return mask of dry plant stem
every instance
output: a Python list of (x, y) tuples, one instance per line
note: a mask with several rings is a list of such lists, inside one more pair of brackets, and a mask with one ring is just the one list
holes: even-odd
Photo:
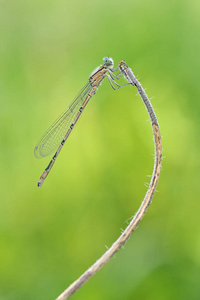
[(56, 300), (64, 300), (68, 299), (72, 295), (86, 282), (104, 266), (112, 257), (126, 242), (137, 227), (139, 223), (142, 219), (150, 203), (154, 193), (158, 180), (160, 172), (161, 166), (162, 151), (161, 138), (160, 132), (157, 120), (151, 104), (146, 94), (139, 81), (135, 77), (131, 69), (127, 65), (123, 60), (119, 65), (122, 73), (129, 83), (138, 88), (138, 91), (146, 107), (150, 117), (152, 125), (154, 137), (155, 151), (155, 155), (154, 168), (151, 180), (149, 187), (140, 207), (130, 223), (121, 235), (111, 247), (87, 270), (62, 293)]

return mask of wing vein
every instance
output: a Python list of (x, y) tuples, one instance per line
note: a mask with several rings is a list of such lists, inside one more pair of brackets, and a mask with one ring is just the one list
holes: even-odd
[(51, 153), (58, 147), (70, 126), (78, 112), (84, 101), (91, 88), (91, 85), (89, 81), (81, 90), (77, 95), (73, 101), (69, 106), (55, 121), (40, 139), (35, 148), (34, 152), (36, 157), (39, 158), (45, 157)]

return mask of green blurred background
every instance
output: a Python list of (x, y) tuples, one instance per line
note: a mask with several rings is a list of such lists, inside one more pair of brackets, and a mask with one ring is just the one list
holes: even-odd
[(125, 246), (102, 270), (74, 295), (72, 299), (116, 299), (149, 299), (200, 299), (200, 282), (199, 181), (199, 96), (200, 44), (199, 40), (200, 20), (200, 5), (198, 0), (184, 1), (126, 1), (62, 1), (10, 1), (0, 0), (0, 9), (0, 157), (0, 300), (25, 299), (34, 300), (54, 299), (104, 253), (120, 234), (138, 208), (147, 190), (146, 183), (151, 179), (146, 176), (152, 174), (154, 149), (151, 126), (148, 115), (136, 89), (129, 86), (114, 92), (106, 79), (88, 105), (42, 188), (37, 189), (37, 181), (49, 162), (51, 157), (40, 160), (35, 159), (33, 151), (38, 140), (48, 127), (66, 108), (80, 89), (84, 86), (93, 70), (102, 63), (102, 58), (109, 55), (114, 59), (115, 65), (124, 58), (139, 78), (151, 100), (159, 120), (163, 145), (163, 166), (157, 192), (142, 223)]

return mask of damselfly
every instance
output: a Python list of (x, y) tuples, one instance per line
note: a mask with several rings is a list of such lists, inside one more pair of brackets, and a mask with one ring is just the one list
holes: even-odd
[(74, 100), (64, 113), (60, 115), (60, 116), (52, 125), (41, 138), (35, 148), (34, 152), (36, 157), (39, 158), (45, 157), (51, 153), (58, 147), (57, 151), (51, 160), (49, 164), (41, 176), (38, 182), (38, 187), (41, 187), (45, 179), (49, 173), (51, 169), (54, 164), (57, 157), (76, 123), (80, 116), (83, 110), (91, 98), (95, 93), (102, 80), (106, 77), (108, 78), (111, 85), (116, 90), (112, 83), (113, 81), (117, 86), (117, 88), (122, 87), (114, 80), (119, 78), (121, 74), (116, 75), (113, 73), (119, 69), (112, 69), (114, 63), (112, 59), (107, 57), (103, 59), (104, 64), (99, 67), (90, 77), (87, 83), (78, 94)]

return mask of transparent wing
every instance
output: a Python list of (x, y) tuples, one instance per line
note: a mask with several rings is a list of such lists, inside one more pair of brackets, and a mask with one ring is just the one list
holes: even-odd
[(64, 137), (66, 133), (73, 121), (85, 99), (91, 88), (90, 82), (88, 82), (78, 94), (72, 103), (60, 116), (49, 128), (46, 132), (41, 138), (37, 144), (34, 151), (36, 158), (41, 158), (46, 156), (53, 152), (59, 145)]

